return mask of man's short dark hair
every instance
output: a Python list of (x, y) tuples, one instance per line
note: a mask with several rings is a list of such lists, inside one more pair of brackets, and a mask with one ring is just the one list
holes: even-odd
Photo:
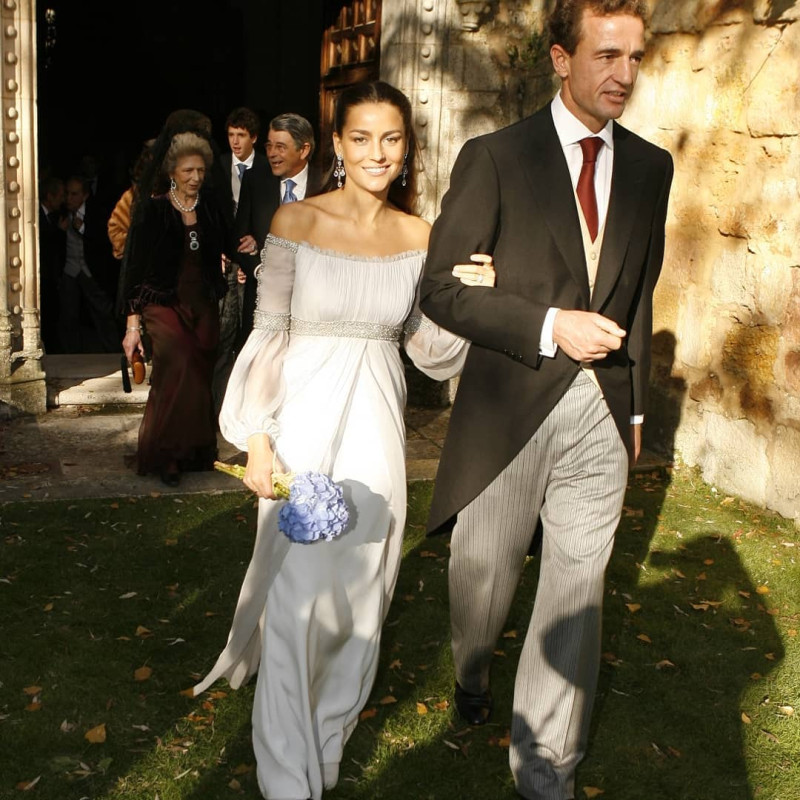
[(40, 198), (43, 199), (49, 196), (56, 196), (60, 190), (64, 188), (64, 181), (60, 178), (52, 175), (41, 179), (39, 189)]
[(230, 112), (227, 118), (225, 126), (226, 133), (231, 128), (238, 128), (246, 130), (252, 138), (257, 138), (260, 132), (260, 120), (257, 114), (247, 107), (239, 107)]
[(293, 113), (286, 113), (277, 116), (271, 120), (269, 128), (275, 131), (285, 131), (289, 133), (298, 149), (302, 148), (304, 144), (309, 144), (310, 149), (307, 161), (311, 161), (315, 148), (315, 141), (313, 128), (310, 122), (300, 115)]
[(88, 196), (91, 192), (91, 186), (89, 181), (84, 175), (74, 174), (69, 176), (65, 182), (65, 187), (72, 183), (76, 183), (80, 184), (82, 192)]
[(570, 55), (574, 54), (581, 37), (581, 26), (584, 10), (600, 16), (607, 16), (625, 14), (638, 17), (646, 24), (648, 11), (646, 3), (642, 0), (558, 0), (548, 20), (549, 42), (550, 46), (559, 45)]

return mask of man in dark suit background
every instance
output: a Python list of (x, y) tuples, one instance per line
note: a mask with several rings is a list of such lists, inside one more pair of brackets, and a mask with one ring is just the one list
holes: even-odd
[[(518, 792), (531, 800), (574, 799), (574, 770), (584, 753), (598, 672), (604, 574), (622, 507), (629, 463), (638, 456), (649, 373), (653, 292), (663, 259), (665, 219), (673, 169), (670, 155), (617, 124), (634, 87), (644, 48), (645, 3), (638, 0), (558, 0), (549, 21), (552, 63), (563, 84), (553, 103), (516, 125), (467, 142), (456, 161), (440, 218), (434, 224), (421, 291), (421, 308), (432, 320), (472, 341), (457, 394), (439, 469), (429, 525), (431, 530), (443, 528), (457, 515), (452, 537), (449, 579), (457, 710), (470, 724), (486, 723), (491, 712), (490, 665), (540, 514), (543, 530), (540, 582), (516, 677), (510, 761)], [(492, 254), (497, 274), (497, 288), (466, 287), (450, 274), (454, 265), (468, 261), (471, 253)]]
[(245, 276), (245, 291), (242, 306), (242, 343), (252, 330), (257, 284), (255, 270), (260, 263), (260, 254), (270, 228), (272, 217), (281, 203), (301, 201), (319, 191), (317, 181), (310, 164), (315, 148), (314, 130), (310, 122), (298, 114), (286, 113), (271, 119), (267, 137), (266, 152), (270, 169), (253, 170), (245, 176), (235, 224), (235, 235), (238, 245), (240, 267)]
[(41, 181), (39, 192), (40, 199), (38, 240), (39, 244), (40, 284), (40, 322), (41, 336), (45, 351), (50, 354), (62, 352), (58, 326), (59, 312), (59, 285), (66, 258), (66, 218), (62, 212), (65, 196), (64, 181), (55, 176), (48, 176)]
[[(70, 353), (93, 352), (121, 352), (122, 335), (119, 322), (114, 316), (112, 299), (115, 295), (119, 269), (114, 261), (107, 235), (105, 210), (93, 202), (85, 179), (81, 176), (72, 176), (66, 181), (65, 192), (67, 216), (60, 222), (66, 234), (66, 253), (59, 285), (59, 333), (64, 352)], [(82, 326), (82, 310), (85, 306), (92, 326), (88, 328)]]
[[(214, 174), (215, 189), (222, 205), (222, 211), (232, 235), (229, 250), (232, 257), (236, 257), (239, 241), (235, 226), (245, 178), (249, 172), (269, 172), (267, 158), (255, 149), (260, 131), (260, 120), (257, 114), (249, 108), (239, 107), (230, 112), (226, 120), (225, 127), (230, 150), (219, 157), (219, 165)], [(244, 296), (243, 276), (238, 268), (242, 258), (237, 258), (225, 267), (229, 290), (220, 302), (220, 337), (212, 384), (216, 411), (220, 409), (240, 337)]]

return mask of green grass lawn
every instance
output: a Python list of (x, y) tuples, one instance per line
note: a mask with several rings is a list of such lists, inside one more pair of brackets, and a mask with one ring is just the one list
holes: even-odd
[[(252, 686), (233, 693), (222, 683), (197, 700), (181, 695), (213, 662), (224, 643), (255, 532), (253, 498), (240, 494), (20, 504), (0, 506), (0, 614), (0, 798), (33, 797), (49, 800), (220, 800), (258, 797), (249, 728)], [(797, 800), (800, 795), (800, 539), (791, 523), (713, 491), (686, 469), (667, 477), (655, 473), (633, 477), (607, 581), (602, 669), (588, 755), (578, 771), (577, 796), (627, 800)], [(448, 540), (423, 538), (430, 484), (412, 485), (405, 560), (383, 637), (381, 665), (372, 697), (345, 752), (339, 787), (325, 796), (331, 800), (515, 799), (507, 761), (513, 679), (536, 587), (537, 559), (530, 559), (493, 666), (494, 722), (471, 730), (454, 717), (446, 585)]]

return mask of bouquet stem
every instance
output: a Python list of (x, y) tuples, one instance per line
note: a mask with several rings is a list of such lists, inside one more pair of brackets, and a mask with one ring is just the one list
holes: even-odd
[[(290, 486), (291, 482), (294, 477), (294, 473), (285, 473), (273, 472), (272, 477), (272, 485), (273, 491), (276, 497), (282, 499), (288, 499), (290, 495)], [(238, 465), (233, 465), (218, 461), (214, 461), (214, 467), (216, 470), (240, 480), (243, 479), (246, 471), (245, 467)]]

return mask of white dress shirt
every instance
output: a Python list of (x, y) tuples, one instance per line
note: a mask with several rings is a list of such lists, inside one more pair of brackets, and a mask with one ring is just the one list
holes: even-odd
[[(595, 166), (594, 183), (598, 215), (598, 229), (602, 229), (606, 220), (610, 197), (614, 156), (613, 121), (609, 120), (605, 126), (597, 133), (591, 131), (567, 109), (559, 92), (554, 98), (551, 104), (551, 111), (556, 132), (563, 150), (571, 178), (573, 190), (576, 190), (583, 162), (580, 140), (587, 137), (596, 136), (602, 139), (604, 146), (599, 150)], [(542, 328), (540, 339), (540, 353), (546, 357), (554, 357), (558, 348), (552, 337), (555, 317), (559, 309), (552, 306), (547, 312)], [(642, 424), (643, 414), (631, 417), (631, 424)]]
[(286, 190), (286, 180), (291, 179), (295, 184), (293, 192), (299, 202), (304, 200), (306, 195), (309, 173), (309, 167), (307, 163), (298, 174), (289, 178), (282, 179), (280, 183), (280, 198), (282, 199)]

